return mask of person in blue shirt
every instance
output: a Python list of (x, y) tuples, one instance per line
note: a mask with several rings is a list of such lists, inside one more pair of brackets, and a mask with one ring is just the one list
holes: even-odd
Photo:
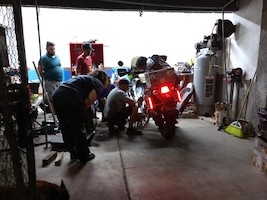
[(106, 73), (100, 70), (96, 70), (90, 75), (80, 75), (70, 79), (60, 85), (55, 91), (53, 95), (53, 105), (59, 121), (60, 128), (62, 132), (63, 139), (66, 149), (70, 152), (71, 160), (75, 159), (79, 159), (82, 164), (84, 164), (89, 160), (95, 158), (94, 154), (90, 152), (86, 139), (86, 123), (89, 119), (88, 118), (88, 111), (93, 103), (101, 93), (104, 88), (108, 85), (108, 77)]
[(61, 63), (59, 58), (55, 53), (55, 44), (52, 42), (47, 42), (46, 47), (47, 53), (43, 56), (40, 59), (38, 65), (38, 70), (45, 82), (45, 88), (48, 95), (48, 99), (52, 101), (52, 97), (53, 93), (55, 90), (60, 84), (62, 80), (63, 72), (61, 67)]
[(97, 100), (98, 102), (98, 107), (100, 112), (102, 112), (102, 121), (105, 121), (103, 114), (103, 112), (106, 102), (107, 97), (110, 92), (115, 88), (116, 88), (116, 85), (115, 84), (111, 84), (110, 76), (108, 80), (109, 80), (108, 86), (104, 89), (103, 90), (101, 94), (99, 96)]

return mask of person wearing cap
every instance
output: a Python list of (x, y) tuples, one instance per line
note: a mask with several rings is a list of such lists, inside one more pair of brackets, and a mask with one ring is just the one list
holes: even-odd
[[(118, 126), (118, 130), (123, 130), (126, 123), (127, 118), (130, 117), (128, 126), (126, 134), (134, 134), (139, 135), (143, 133), (139, 130), (133, 127), (134, 122), (136, 121), (138, 108), (135, 101), (128, 96), (126, 92), (129, 90), (129, 81), (126, 79), (122, 79), (118, 82), (118, 86), (110, 92), (107, 98), (104, 110), (104, 116), (106, 120), (108, 123), (109, 131), (110, 133), (114, 133), (116, 131), (114, 127), (115, 125)], [(125, 105), (128, 104), (128, 106)]]
[(110, 92), (115, 88), (116, 88), (116, 85), (111, 83), (110, 76), (109, 78), (108, 85), (105, 89), (104, 88), (102, 92), (99, 96), (97, 100), (98, 102), (98, 107), (100, 112), (102, 112), (102, 122), (106, 121), (105, 120), (103, 112), (104, 112), (104, 109), (106, 102), (107, 97)]
[(108, 85), (108, 77), (106, 73), (102, 71), (96, 70), (90, 75), (80, 75), (70, 79), (60, 85), (55, 91), (53, 97), (53, 105), (59, 121), (60, 128), (62, 132), (63, 139), (66, 149), (70, 152), (71, 160), (75, 159), (79, 159), (82, 164), (84, 164), (89, 160), (95, 157), (90, 151), (86, 139), (86, 121), (88, 120), (87, 109), (91, 107), (91, 105), (97, 98), (101, 93), (104, 88)]
[(40, 59), (38, 65), (38, 70), (45, 82), (45, 88), (48, 95), (49, 100), (52, 100), (52, 95), (55, 90), (60, 84), (62, 80), (63, 71), (62, 70), (61, 66), (61, 62), (59, 58), (55, 53), (55, 44), (52, 42), (47, 42), (46, 47), (46, 49), (47, 53), (43, 56)]
[(91, 55), (92, 51), (94, 51), (93, 47), (92, 49), (92, 44), (89, 42), (83, 42), (82, 47), (83, 53), (77, 57), (76, 64), (77, 75), (85, 75), (89, 74), (93, 72), (93, 67)]

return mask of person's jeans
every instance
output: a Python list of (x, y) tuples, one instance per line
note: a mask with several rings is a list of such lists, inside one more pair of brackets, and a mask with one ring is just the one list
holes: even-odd
[(52, 101), (52, 96), (55, 90), (60, 86), (61, 82), (59, 81), (53, 81), (45, 80), (45, 87), (49, 100)]
[(84, 116), (83, 110), (76, 108), (69, 102), (65, 99), (61, 97), (53, 96), (53, 102), (54, 106), (59, 122), (60, 128), (62, 132), (63, 140), (66, 148), (71, 154), (76, 156), (82, 161), (84, 161), (88, 156), (90, 152), (86, 139), (86, 132)]
[(131, 115), (132, 111), (132, 107), (130, 106), (128, 106), (122, 109), (122, 110), (110, 117), (107, 117), (106, 119), (109, 125), (112, 126), (116, 125), (119, 126), (124, 126), (126, 123), (127, 118)]

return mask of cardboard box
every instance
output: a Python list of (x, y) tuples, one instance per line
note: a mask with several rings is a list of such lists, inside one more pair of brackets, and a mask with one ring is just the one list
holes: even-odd
[(165, 68), (167, 69), (163, 69), (150, 72), (145, 73), (146, 81), (147, 88), (148, 87), (154, 87), (159, 86), (163, 84), (175, 83), (177, 76), (174, 70), (174, 68)]
[(256, 155), (257, 154), (254, 154), (253, 159), (253, 163), (257, 170), (261, 172), (262, 174), (267, 175), (267, 160), (265, 159), (264, 158), (264, 157)]
[(222, 125), (223, 121), (224, 118), (227, 117), (227, 111), (215, 111), (214, 116), (215, 114), (215, 122), (218, 127), (220, 127)]
[(256, 151), (263, 153), (261, 154), (267, 155), (267, 143), (266, 139), (262, 138), (264, 137), (256, 136), (255, 139), (254, 144), (255, 150), (258, 150)]
[(259, 136), (256, 136), (255, 139), (254, 145), (254, 149), (253, 154), (254, 152), (253, 159), (253, 163), (257, 170), (259, 170), (262, 174), (267, 175), (267, 141), (263, 138)]

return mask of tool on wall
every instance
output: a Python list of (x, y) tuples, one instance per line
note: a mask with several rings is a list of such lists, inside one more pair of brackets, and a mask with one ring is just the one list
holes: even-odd
[(243, 128), (241, 122), (241, 120), (243, 124), (244, 123), (248, 124), (248, 123), (245, 119), (241, 119), (241, 116), (250, 93), (250, 91), (255, 80), (257, 73), (257, 69), (249, 85), (248, 90), (246, 94), (245, 98), (243, 102), (239, 113), (236, 121), (232, 122), (228, 127), (226, 127), (225, 131), (228, 133), (237, 137), (243, 138), (244, 137)]
[(229, 102), (232, 107), (234, 103), (233, 100), (234, 88), (236, 88), (236, 94), (235, 107), (235, 111), (234, 118), (237, 118), (237, 111), (238, 105), (239, 99), (238, 101), (240, 88), (242, 85), (242, 80), (243, 72), (242, 68), (229, 68), (226, 73), (230, 77), (230, 81), (231, 85), (230, 90)]

